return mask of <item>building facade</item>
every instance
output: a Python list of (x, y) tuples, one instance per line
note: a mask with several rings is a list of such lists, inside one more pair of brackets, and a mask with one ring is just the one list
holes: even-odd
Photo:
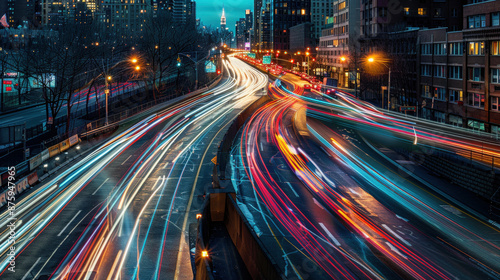
[(360, 1), (344, 0), (333, 1), (333, 12), (330, 16), (326, 18), (327, 23), (326, 28), (322, 30), (322, 35), (319, 40), (318, 51), (318, 62), (327, 69), (331, 77), (338, 80), (338, 85), (342, 87), (348, 87), (353, 85), (349, 81), (349, 76), (350, 68), (353, 68), (355, 63), (353, 63), (356, 58), (351, 53), (359, 48), (358, 43), (360, 26), (359, 21), (359, 8)]
[(418, 80), (419, 98), (423, 117), (434, 120), (472, 129), (500, 134), (500, 1), (487, 1), (476, 3), (472, 3), (464, 6), (463, 11), (463, 31), (455, 32), (442, 28), (419, 31), (419, 70)]

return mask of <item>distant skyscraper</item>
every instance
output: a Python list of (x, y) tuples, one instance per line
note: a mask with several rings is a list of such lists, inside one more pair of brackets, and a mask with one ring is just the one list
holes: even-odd
[(148, 14), (151, 13), (151, 2), (148, 0), (139, 0), (131, 1), (113, 0), (103, 0), (102, 7), (105, 16), (103, 19), (107, 28), (115, 34), (130, 38), (138, 34), (142, 31)]
[(261, 37), (261, 18), (262, 0), (254, 0), (254, 17), (253, 24), (252, 47), (254, 47), (259, 48)]
[(311, 1), (300, 1), (278, 0), (273, 0), (270, 9), (271, 18), (270, 22), (271, 38), (271, 48), (277, 50), (287, 50), (290, 46), (290, 41), (289, 29), (290, 27), (304, 23), (311, 22)]
[(225, 29), (226, 27), (226, 20), (224, 6), (223, 6), (222, 10), (222, 14), (220, 24), (221, 29)]
[(39, 0), (7, 0), (7, 21), (11, 27), (16, 27), (19, 25), (24, 25), (24, 22), (26, 22), (30, 25), (38, 25), (36, 14), (37, 10), (39, 12), (40, 5)]

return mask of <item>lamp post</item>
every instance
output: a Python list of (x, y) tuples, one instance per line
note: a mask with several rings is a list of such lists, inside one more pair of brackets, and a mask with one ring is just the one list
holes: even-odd
[[(185, 57), (189, 58), (195, 65), (195, 73), (196, 77), (195, 86), (195, 90), (198, 89), (198, 63), (205, 60), (209, 57), (210, 57), (210, 51), (209, 51), (207, 56), (199, 60), (198, 59), (198, 53), (197, 51), (195, 52), (196, 56), (196, 60), (192, 59), (189, 54), (185, 53), (178, 53), (178, 55), (182, 55)], [(178, 66), (180, 66), (179, 64)]]
[[(384, 63), (380, 63), (383, 65), (388, 69), (388, 89), (387, 104), (387, 108), (389, 111), (390, 107), (390, 99), (391, 81), (391, 67)], [(369, 57), (368, 60), (368, 62), (372, 63), (375, 61), (373, 57)], [(384, 95), (382, 91), (382, 106), (383, 108)]]
[(109, 123), (108, 118), (108, 96), (110, 91), (109, 88), (109, 82), (107, 81), (111, 81), (112, 77), (109, 75), (107, 75), (105, 79), (105, 123), (106, 127)]

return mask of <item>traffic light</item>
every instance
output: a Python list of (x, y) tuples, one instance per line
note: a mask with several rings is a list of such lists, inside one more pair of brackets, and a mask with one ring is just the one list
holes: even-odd
[(221, 70), (217, 70), (217, 75), (221, 74)]
[(294, 63), (294, 60), (292, 59), (289, 61), (292, 63)]
[(180, 56), (178, 56), (177, 61), (177, 67), (180, 67), (181, 65), (181, 61)]

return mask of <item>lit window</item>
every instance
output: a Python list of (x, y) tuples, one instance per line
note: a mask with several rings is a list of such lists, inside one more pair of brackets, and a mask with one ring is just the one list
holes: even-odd
[(305, 15), (306, 14), (306, 10), (305, 9), (301, 9), (301, 15)]
[(422, 16), (425, 15), (426, 15), (426, 9), (424, 8), (418, 8), (418, 15)]
[(409, 15), (410, 13), (410, 8), (409, 7), (405, 7), (404, 9), (404, 13), (405, 15)]

